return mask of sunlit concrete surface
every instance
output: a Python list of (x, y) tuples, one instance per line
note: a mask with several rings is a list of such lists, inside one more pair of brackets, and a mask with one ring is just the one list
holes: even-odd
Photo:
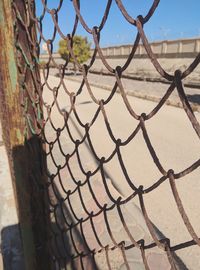
[[(164, 105), (156, 115), (146, 123), (147, 132), (159, 159), (166, 171), (172, 169), (177, 173), (188, 167), (198, 160), (200, 155), (200, 142), (186, 114), (183, 109), (173, 107)], [(169, 181), (166, 181), (157, 188), (144, 196), (145, 205), (150, 218), (154, 224), (164, 236), (170, 238), (172, 246), (187, 241), (192, 240), (177, 209), (170, 186)], [(156, 182), (161, 176), (148, 150), (141, 132), (141, 130), (132, 141), (126, 146), (121, 148), (122, 154), (127, 171), (132, 182), (137, 186), (142, 185), (146, 188)], [(199, 182), (200, 172), (200, 168), (197, 169), (183, 178), (176, 181), (178, 190), (186, 212), (197, 234), (200, 235), (199, 219), (200, 211), (200, 187)], [(111, 101), (104, 107), (115, 138), (125, 140), (133, 131), (138, 123), (130, 114), (125, 106), (120, 94), (115, 94)], [(95, 150), (99, 157), (108, 157), (112, 152), (115, 146), (108, 133), (102, 114), (100, 113), (97, 120), (90, 130), (90, 136)], [(111, 181), (113, 189), (113, 195), (117, 191), (124, 197), (126, 197), (134, 192), (126, 182), (116, 157), (114, 157), (112, 161), (105, 165), (107, 176)], [(82, 93), (76, 97), (76, 110), (80, 118), (83, 123), (90, 123), (98, 107), (92, 100), (85, 86)], [(178, 269), (188, 269), (193, 270), (200, 269), (200, 252), (199, 247), (195, 245), (175, 252), (186, 266)], [(145, 113), (147, 114), (155, 108), (156, 103), (129, 96), (128, 99), (130, 104), (137, 114)], [(93, 170), (97, 165), (92, 156), (87, 144), (83, 144), (80, 148), (82, 164), (89, 170)], [(141, 222), (141, 213), (134, 215), (138, 210), (139, 202), (136, 196), (132, 201), (132, 206), (127, 206), (133, 215), (132, 218), (133, 223), (136, 222), (138, 229), (141, 225), (145, 233), (148, 232), (144, 220)], [(85, 130), (80, 126), (72, 113), (68, 122), (70, 130), (75, 139), (81, 140)], [(70, 107), (70, 102), (68, 96), (62, 87), (59, 88), (57, 100), (59, 108), (64, 111), (69, 111)], [(56, 128), (62, 128), (64, 124), (63, 118), (55, 105), (52, 110), (51, 115), (51, 120)], [(67, 136), (67, 132), (63, 133), (60, 139), (62, 147), (65, 151), (70, 153), (73, 149), (74, 145)], [(111, 92), (95, 87), (91, 87), (96, 100), (107, 99)], [(53, 92), (44, 87), (43, 101), (50, 105), (54, 101)], [(58, 165), (64, 164), (65, 159), (60, 152), (57, 144), (55, 144), (53, 152)], [(66, 79), (65, 84), (69, 92), (77, 92), (79, 88), (80, 84)], [(46, 135), (49, 142), (54, 141), (57, 135), (48, 122), (46, 128)], [(49, 75), (48, 83), (51, 88), (56, 87), (59, 83), (59, 79)], [(63, 175), (64, 186), (73, 190), (73, 185), (66, 176)], [(48, 164), (52, 173), (56, 172), (56, 167), (49, 158)], [(168, 269), (168, 266), (161, 268), (157, 265), (155, 269)], [(199, 113), (195, 113), (199, 122), (200, 118)], [(119, 238), (123, 235), (118, 231)], [(150, 262), (155, 261), (155, 257), (153, 260), (149, 259)], [(122, 265), (120, 269), (124, 269)]]
[(22, 250), (20, 236), (18, 224), (18, 220), (16, 207), (14, 194), (12, 184), (7, 155), (4, 145), (2, 141), (2, 130), (0, 125), (0, 231), (1, 235), (0, 240), (0, 270), (24, 270), (23, 261)]

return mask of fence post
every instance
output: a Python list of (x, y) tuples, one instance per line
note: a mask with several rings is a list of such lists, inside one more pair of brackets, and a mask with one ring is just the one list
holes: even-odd
[[(42, 149), (43, 144), (40, 137), (32, 132), (28, 126), (26, 117), (28, 114), (33, 126), (37, 124), (37, 119), (34, 119), (35, 115), (25, 87), (21, 84), (23, 78), (27, 76), (27, 83), (28, 91), (34, 95), (35, 90), (35, 86), (27, 64), (22, 51), (17, 49), (21, 40), (27, 53), (34, 55), (30, 51), (32, 47), (28, 45), (27, 31), (18, 20), (14, 6), (18, 9), (23, 19), (31, 20), (26, 16), (27, 8), (27, 2), (19, 0), (1, 0), (0, 3), (0, 90), (0, 118), (2, 123), (3, 139), (7, 150), (16, 202), (22, 240), (23, 249), (25, 261), (25, 266), (27, 270), (35, 270), (50, 269), (50, 263), (47, 245), (47, 231), (49, 219), (46, 214), (44, 186), (46, 181), (44, 170), (45, 164), (45, 156)], [(34, 33), (34, 24), (30, 29), (30, 34), (36, 40), (36, 33)], [(17, 45), (16, 39), (16, 35), (19, 40)], [(39, 71), (35, 70), (38, 78)], [(37, 69), (37, 64), (33, 67)], [(42, 119), (42, 114), (40, 111), (40, 116)], [(32, 1), (33, 6), (35, 1)], [(16, 33), (16, 26), (18, 32)]]

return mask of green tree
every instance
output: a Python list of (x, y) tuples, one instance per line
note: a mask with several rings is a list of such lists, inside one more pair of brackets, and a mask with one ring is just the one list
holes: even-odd
[[(73, 37), (73, 52), (76, 58), (79, 63), (83, 63), (87, 61), (90, 57), (90, 48), (91, 44), (88, 41), (86, 37), (84, 37), (76, 35), (76, 36)], [(74, 67), (76, 73), (76, 66), (74, 62), (74, 60), (71, 56), (67, 47), (67, 41), (65, 40), (60, 40), (59, 43), (59, 49), (58, 51), (61, 56), (64, 60), (68, 60), (74, 64)]]

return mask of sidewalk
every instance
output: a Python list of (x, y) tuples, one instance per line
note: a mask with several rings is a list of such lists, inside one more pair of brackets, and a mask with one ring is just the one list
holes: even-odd
[[(132, 79), (122, 78), (122, 83), (127, 95), (156, 102), (159, 102), (166, 92), (170, 85), (165, 83), (160, 82), (156, 82), (137, 80)], [(113, 76), (89, 73), (88, 76), (88, 80), (91, 86), (101, 88), (105, 90), (111, 91), (117, 79)], [(185, 87), (186, 94), (189, 100), (194, 111), (200, 112), (200, 89), (198, 88)], [(167, 105), (169, 105), (182, 108), (182, 104), (179, 97), (176, 88), (175, 91), (171, 94), (169, 98), (166, 102)], [(80, 73), (75, 76), (69, 72), (68, 74), (66, 73), (65, 79), (77, 82), (82, 82), (83, 77)], [(50, 70), (52, 75), (57, 75), (55, 70)]]
[[(87, 244), (91, 250), (96, 250), (95, 259), (96, 263), (99, 270), (104, 270), (108, 269), (108, 263), (106, 259), (106, 254), (107, 252), (110, 269), (115, 270), (126, 270), (127, 268), (120, 248), (109, 249), (115, 245), (109, 234), (105, 221), (104, 212), (93, 218), (93, 223), (98, 236), (99, 241), (105, 246), (109, 246), (108, 252), (102, 249), (97, 241), (92, 228), (90, 222), (82, 222), (82, 227)], [(133, 238), (137, 241), (143, 239), (146, 245), (153, 243), (152, 238), (149, 232), (142, 214), (137, 205), (132, 202), (130, 202), (120, 207), (123, 216), (128, 229)], [(117, 211), (116, 205), (113, 209), (106, 212), (109, 224), (113, 237), (117, 243), (124, 242), (126, 246), (132, 245), (131, 239), (126, 232), (123, 224)], [(155, 247), (145, 251), (145, 256), (150, 270), (169, 270), (171, 269), (166, 252), (163, 251), (156, 246)], [(95, 195), (98, 201), (102, 206), (106, 204), (110, 207), (113, 203), (108, 196), (100, 173), (96, 173), (90, 182)], [(66, 198), (66, 194), (63, 189), (73, 191), (76, 187), (72, 180), (66, 167), (59, 171), (63, 187), (61, 186), (58, 177), (54, 178), (54, 181), (59, 191), (61, 201)], [(131, 269), (145, 270), (145, 268), (140, 249), (137, 246), (124, 251), (128, 264)], [(74, 217), (67, 202), (61, 205), (59, 201), (57, 201), (59, 207), (57, 207), (57, 221), (60, 227), (64, 227), (68, 228), (67, 225), (63, 219), (58, 213), (64, 210), (65, 216), (69, 223), (76, 223), (77, 222)], [(90, 214), (93, 210), (94, 214), (98, 212), (99, 208), (92, 197), (87, 185), (80, 188), (85, 207)], [(78, 218), (86, 219), (88, 215), (83, 208), (80, 198), (77, 191), (74, 195), (70, 196), (70, 201), (73, 209)], [(80, 252), (87, 252), (80, 228), (77, 225), (73, 234), (76, 247)], [(70, 167), (77, 180), (84, 181), (83, 175), (80, 170), (79, 166), (75, 157), (70, 158)], [(125, 197), (117, 191), (112, 182), (109, 178), (106, 178), (107, 185), (110, 192), (116, 201), (120, 196), (124, 201)], [(85, 151), (81, 153), (81, 159), (89, 161), (85, 165), (85, 170), (90, 170), (94, 165), (94, 161), (92, 156), (87, 156)], [(71, 254), (76, 254), (76, 251), (69, 235), (66, 233), (65, 237), (69, 240), (67, 240)], [(58, 164), (62, 164), (62, 160), (58, 158), (62, 155), (58, 151), (54, 151), (54, 157), (57, 163)], [(90, 263), (90, 258), (86, 257), (84, 260), (84, 265), (87, 265), (87, 269), (92, 269)], [(71, 149), (71, 145), (67, 144), (63, 141), (60, 141), (64, 149)], [(165, 238), (158, 230), (157, 235), (158, 239)], [(185, 270), (185, 268), (181, 268), (182, 265), (177, 264), (177, 269)], [(78, 270), (80, 266), (79, 262), (75, 262), (76, 268)], [(174, 253), (175, 262), (177, 258)], [(49, 165), (49, 169), (51, 172), (51, 168)]]
[[(11, 182), (6, 153), (4, 145), (0, 143), (0, 201), (1, 205), (0, 212), (1, 246), (1, 252), (4, 256), (4, 259), (10, 267), (8, 270), (22, 270), (22, 267), (17, 268), (21, 260), (21, 252), (19, 247), (18, 221), (17, 217), (13, 191)], [(145, 239), (145, 242), (151, 243), (152, 239), (150, 235), (141, 212), (134, 203), (129, 203), (121, 208), (128, 227), (135, 240)], [(112, 232), (117, 243), (121, 241), (126, 241), (126, 246), (132, 243), (126, 233), (118, 214), (115, 208), (108, 213), (109, 222)], [(168, 270), (170, 267), (166, 254), (156, 247), (145, 252), (150, 269), (157, 270), (163, 269)], [(113, 242), (108, 233), (105, 223), (104, 215), (101, 214), (93, 220), (100, 239), (104, 245), (108, 244), (112, 246)], [(144, 265), (141, 256), (141, 251), (137, 248), (132, 248), (126, 251), (126, 257), (131, 269), (135, 269), (144, 270)], [(101, 176), (96, 174), (92, 181), (98, 198), (102, 205), (112, 203), (105, 191)], [(112, 270), (122, 270), (126, 269), (123, 257), (119, 248), (109, 252), (109, 260)], [(85, 235), (89, 245), (97, 250), (101, 249), (95, 239), (91, 226), (86, 222), (84, 226)], [(88, 191), (84, 190), (82, 193), (86, 205), (89, 212), (94, 211), (98, 211), (97, 206)], [(106, 254), (106, 250), (95, 255), (99, 269), (107, 269)], [(148, 82), (148, 89), (149, 93), (158, 94), (158, 98), (163, 88), (168, 86), (161, 84), (151, 84)], [(75, 198), (72, 203), (78, 217), (85, 217), (85, 213), (80, 201)], [(66, 190), (73, 190), (73, 186), (70, 187), (70, 176), (66, 174), (68, 169), (64, 168), (61, 172), (61, 178), (66, 186)], [(106, 176), (106, 180), (109, 189), (115, 198), (124, 197), (117, 190), (110, 179)], [(78, 167), (77, 160), (72, 158), (70, 163), (77, 180), (84, 178), (80, 174), (80, 170)], [(88, 171), (93, 165), (93, 159), (88, 156), (84, 149), (80, 157), (88, 162)], [(62, 145), (64, 150), (69, 153), (72, 147), (67, 137), (63, 137)], [(59, 114), (54, 114), (57, 127), (62, 127), (63, 121)], [(109, 89), (114, 82), (107, 78), (107, 80), (103, 80), (103, 89), (107, 84)], [(54, 130), (48, 129), (47, 132), (49, 139), (53, 139), (56, 135)], [(58, 159), (61, 155), (58, 149), (54, 153), (59, 166), (63, 161)], [(134, 84), (134, 89), (145, 91), (141, 86), (145, 82), (140, 82), (142, 84), (138, 84), (138, 88)], [(62, 96), (60, 98), (64, 105), (60, 101), (61, 109), (67, 105), (65, 100)], [(90, 76), (91, 83), (101, 83), (94, 77)], [(63, 197), (67, 195), (63, 193), (58, 181), (57, 187)], [(55, 77), (50, 77), (53, 85), (59, 80)], [(73, 89), (75, 83), (69, 82), (70, 89)], [(82, 247), (77, 236), (77, 246)], [(49, 104), (52, 97), (48, 96), (47, 100)], [(185, 268), (181, 265), (178, 269), (184, 270)], [(127, 89), (133, 90), (128, 83)], [(164, 238), (159, 233), (158, 231), (158, 238)], [(0, 269), (4, 269), (1, 261)], [(192, 95), (198, 92), (189, 92)], [(80, 80), (79, 75), (75, 78)], [(99, 88), (95, 90), (99, 93)], [(49, 168), (51, 171), (51, 166), (49, 163)], [(49, 90), (49, 95), (52, 94)], [(80, 230), (78, 235), (81, 235)], [(78, 131), (72, 130), (76, 133)], [(0, 141), (2, 140), (0, 134)]]
[[(48, 166), (51, 173), (56, 174), (58, 166), (61, 166), (59, 170), (59, 176), (55, 177), (53, 181), (58, 189), (60, 194), (60, 198), (57, 202), (58, 204), (57, 211), (61, 212), (63, 207), (68, 224), (77, 223), (67, 200), (67, 191), (71, 189), (70, 201), (76, 216), (80, 219), (86, 219), (90, 212), (97, 213), (99, 208), (93, 198), (87, 184), (80, 187), (80, 192), (82, 196), (87, 213), (84, 208), (77, 190), (77, 184), (74, 183), (65, 163), (66, 161), (64, 156), (56, 142), (52, 149), (54, 159), (56, 162), (56, 166), (49, 155)], [(131, 201), (121, 207), (125, 221), (132, 236), (136, 241), (144, 238), (146, 245), (153, 242), (152, 238), (147, 227), (141, 211), (133, 201)], [(87, 243), (91, 250), (95, 249), (96, 253), (95, 258), (98, 266), (100, 270), (108, 270), (108, 264), (106, 261), (106, 250), (103, 250), (97, 241), (89, 221), (81, 222)], [(126, 231), (117, 211), (116, 206), (113, 209), (106, 212), (111, 231), (116, 243), (125, 242), (126, 247), (132, 244), (131, 240)], [(157, 246), (146, 251), (145, 254), (149, 266), (151, 270), (171, 269), (166, 253), (160, 250)], [(113, 204), (106, 191), (102, 177), (99, 172), (94, 175), (90, 181), (95, 195), (102, 207), (106, 204), (109, 206)], [(103, 212), (92, 219), (100, 242), (105, 246), (113, 247), (114, 243), (109, 234)], [(145, 268), (139, 248), (136, 247), (125, 250), (126, 258), (131, 269), (144, 270)], [(80, 155), (85, 171), (93, 171), (97, 165), (85, 141), (80, 148)], [(120, 248), (108, 251), (109, 263), (112, 270), (124, 270), (126, 267)], [(69, 161), (70, 168), (76, 180), (82, 183), (85, 181), (85, 176), (81, 171), (75, 155)], [(125, 198), (117, 189), (114, 185), (121, 180), (116, 177), (114, 182), (105, 171), (105, 180), (108, 186), (109, 191), (115, 199), (120, 197)], [(67, 136), (60, 136), (59, 139), (62, 150), (65, 154), (73, 152), (75, 146)], [(68, 123), (71, 132), (74, 138), (81, 140), (82, 136), (80, 126), (75, 124), (74, 118), (70, 116)], [(78, 225), (74, 230), (76, 230), (76, 239), (75, 244), (80, 253), (85, 251), (84, 243), (81, 239), (82, 233)], [(68, 108), (69, 102), (61, 88), (57, 99), (60, 109), (63, 111)], [(55, 108), (51, 119), (58, 129), (63, 126), (63, 118)], [(46, 127), (45, 133), (49, 142), (53, 142), (57, 137), (56, 132), (49, 123)], [(44, 90), (45, 102), (51, 105), (52, 93), (45, 88)], [(70, 234), (66, 233), (66, 237), (70, 246), (70, 254), (78, 254), (74, 249)], [(186, 270), (184, 265), (174, 253), (173, 256), (177, 264), (177, 269)], [(76, 88), (78, 89), (79, 84), (66, 80), (67, 87), (72, 91)], [(80, 113), (79, 108), (88, 101), (87, 96), (84, 96), (77, 104), (76, 109)], [(59, 221), (59, 227), (64, 228), (68, 232), (70, 229), (62, 217)], [(59, 79), (50, 75), (49, 80), (50, 85), (56, 85)], [(158, 239), (166, 238), (157, 230), (156, 230)], [(85, 114), (90, 114), (89, 105), (85, 110)], [(83, 110), (80, 118), (84, 119)], [(100, 88), (94, 90), (99, 93)], [(98, 136), (103, 136), (100, 132)], [(61, 186), (59, 178), (62, 182)]]
[(6, 269), (7, 270), (23, 270), (24, 268), (23, 266), (21, 242), (18, 224), (18, 220), (16, 207), (10, 172), (8, 163), (7, 154), (2, 139), (2, 130), (0, 125), (0, 231), (1, 235), (0, 240), (0, 270)]

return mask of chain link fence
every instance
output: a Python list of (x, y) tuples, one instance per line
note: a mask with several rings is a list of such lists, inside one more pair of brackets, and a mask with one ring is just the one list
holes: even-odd
[[(176, 70), (174, 74), (167, 73), (159, 63), (149, 44), (144, 28), (156, 11), (160, 0), (154, 0), (147, 14), (134, 18), (128, 13), (121, 0), (114, 0), (117, 7), (127, 22), (137, 33), (131, 52), (123, 66), (112, 67), (108, 62), (102, 52), (100, 44), (101, 38), (112, 8), (112, 0), (107, 1), (104, 13), (98, 26), (90, 27), (85, 20), (81, 8), (81, 1), (77, 0), (69, 1), (73, 8), (74, 14), (74, 24), (71, 33), (61, 30), (59, 23), (59, 15), (64, 5), (64, 1), (55, 1), (54, 8), (50, 8), (52, 1), (43, 0), (35, 1), (13, 1), (12, 6), (18, 67), (19, 81), (21, 89), (20, 104), (23, 109), (23, 118), (25, 122), (24, 136), (29, 140), (33, 135), (42, 139), (44, 161), (41, 161), (47, 180), (39, 182), (33, 178), (32, 202), (36, 216), (45, 216), (46, 227), (36, 233), (38, 257), (41, 249), (47, 246), (52, 269), (183, 269), (188, 269), (183, 260), (178, 257), (176, 252), (200, 244), (199, 236), (195, 229), (186, 212), (177, 187), (177, 181), (197, 170), (200, 165), (200, 158), (182, 171), (177, 172), (170, 168), (166, 168), (159, 159), (159, 151), (155, 150), (147, 128), (151, 124), (150, 120), (158, 115), (172, 93), (177, 91), (184, 110), (181, 113), (186, 114), (196, 135), (200, 138), (200, 126), (187, 98), (182, 81), (192, 73), (199, 63), (200, 59), (200, 53), (185, 71)], [(162, 98), (149, 113), (137, 113), (124, 88), (122, 77), (131, 61), (134, 61), (134, 55), (140, 42), (143, 44), (150, 60), (161, 77), (166, 79), (171, 84)], [(145, 203), (145, 197), (167, 183), (170, 188), (175, 202), (188, 234), (188, 241), (172, 244), (173, 240), (165, 236), (157, 225), (152, 222), (148, 209), (152, 206)], [(126, 160), (131, 158), (124, 155), (124, 148), (131, 147), (138, 134), (141, 134), (156, 169), (161, 177), (149, 185), (144, 185), (142, 179), (135, 181), (126, 165)], [(115, 82), (111, 91), (104, 94), (90, 86), (88, 75), (95, 61), (97, 54), (110, 74), (115, 75)], [(69, 56), (75, 63), (83, 82), (79, 84), (68, 81), (66, 72), (69, 64), (69, 59), (61, 66), (52, 58), (56, 36), (67, 41)], [(86, 33), (92, 37), (95, 47), (89, 63), (80, 65), (73, 50), (73, 38), (76, 34), (80, 24)], [(126, 138), (120, 138), (112, 127), (110, 119), (110, 108), (116, 99), (120, 101), (117, 110), (125, 109), (133, 124), (129, 133)], [(106, 129), (107, 138), (112, 147), (102, 144), (98, 138), (105, 135), (94, 133), (94, 129), (100, 119), (102, 128)], [(46, 64), (39, 67), (39, 55), (43, 43), (46, 44), (49, 60)], [(46, 15), (52, 28), (52, 37), (47, 39), (43, 31)], [(114, 166), (114, 170), (120, 171), (122, 180), (117, 179), (118, 175), (114, 177), (109, 173), (108, 166)], [(44, 208), (34, 196), (35, 190), (39, 190), (43, 197)], [(118, 129), (125, 129), (126, 125), (119, 116), (118, 123)], [(42, 14), (36, 16), (35, 8), (42, 6)], [(52, 62), (56, 70), (57, 76), (51, 76), (51, 70)], [(99, 149), (105, 150), (106, 157), (100, 155)], [(123, 186), (129, 191), (124, 193)], [(86, 118), (81, 117), (86, 112)]]

